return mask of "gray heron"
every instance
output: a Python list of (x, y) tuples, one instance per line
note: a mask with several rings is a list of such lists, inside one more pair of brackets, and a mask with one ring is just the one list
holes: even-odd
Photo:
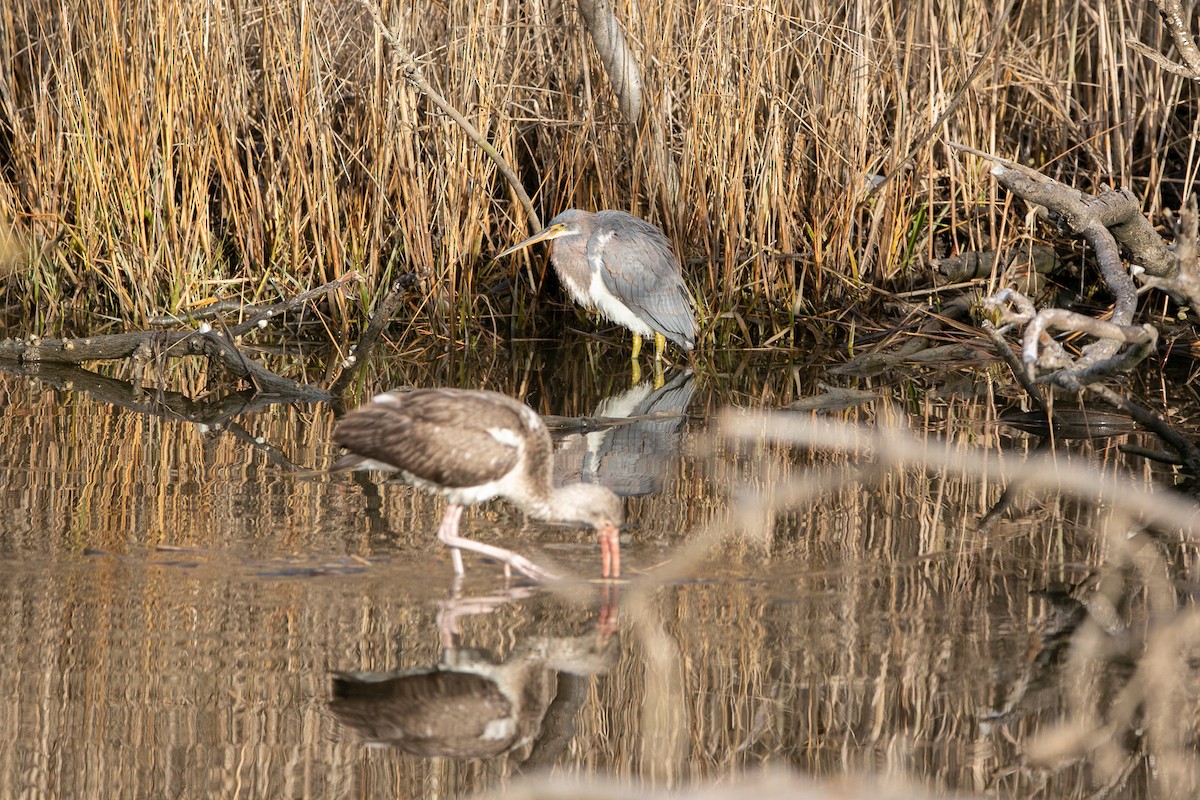
[(656, 368), (661, 375), (661, 362), (666, 340), (670, 340), (686, 351), (694, 349), (697, 330), (692, 300), (682, 279), (681, 269), (666, 235), (654, 225), (623, 211), (605, 210), (593, 213), (572, 209), (557, 214), (543, 230), (497, 254), (499, 258), (543, 241), (552, 241), (551, 260), (558, 277), (575, 302), (628, 329), (633, 333), (632, 357), (636, 372), (643, 337), (654, 336)]

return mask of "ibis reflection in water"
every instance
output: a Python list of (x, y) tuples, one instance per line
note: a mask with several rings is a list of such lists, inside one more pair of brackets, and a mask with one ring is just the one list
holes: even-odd
[[(538, 747), (564, 746), (571, 736), (548, 728), (573, 724), (574, 712), (566, 706), (582, 704), (586, 691), (565, 691), (560, 674), (582, 677), (606, 673), (618, 659), (619, 645), (616, 633), (616, 606), (605, 591), (594, 632), (572, 637), (536, 636), (519, 641), (506, 659), (499, 660), (483, 649), (458, 648), (454, 617), (472, 613), (487, 613), (510, 598), (500, 596), (452, 600), (444, 604), (440, 620), (446, 640), (442, 663), (390, 672), (334, 672), (329, 710), (369, 743), (392, 746), (411, 754), (429, 757), (482, 758), (500, 755), (534, 742), (526, 760), (536, 759)], [(563, 713), (549, 713), (553, 707)]]
[(694, 349), (697, 330), (692, 300), (683, 282), (680, 265), (665, 234), (654, 225), (623, 211), (605, 210), (593, 213), (573, 209), (557, 214), (542, 231), (500, 252), (498, 258), (543, 241), (551, 241), (551, 260), (556, 273), (575, 302), (628, 329), (633, 333), (632, 358), (635, 384), (640, 381), (639, 356), (643, 337), (654, 336), (656, 381), (661, 386), (661, 363), (666, 340), (670, 340), (686, 351)]
[(601, 547), (603, 578), (620, 576), (619, 530), (624, 518), (622, 500), (610, 490), (600, 485), (575, 483), (556, 488), (552, 486), (553, 458), (551, 439), (539, 415), (523, 403), (496, 392), (454, 389), (418, 389), (387, 392), (343, 416), (335, 429), (334, 440), (350, 451), (334, 464), (332, 470), (375, 469), (395, 472), (414, 487), (445, 496), (449, 503), (436, 535), (450, 547), (455, 574), (464, 574), (460, 550), (470, 550), (498, 560), (538, 581), (556, 577), (518, 553), (462, 537), (457, 530), (465, 506), (498, 497), (507, 499), (535, 519), (583, 523), (597, 530)]

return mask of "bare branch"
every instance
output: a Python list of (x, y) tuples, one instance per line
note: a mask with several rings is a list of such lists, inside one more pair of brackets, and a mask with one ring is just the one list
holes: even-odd
[(361, 365), (369, 352), (381, 336), (392, 316), (411, 287), (411, 281), (402, 278), (392, 283), (387, 295), (378, 303), (357, 343), (342, 362), (342, 371), (329, 388), (335, 398), (341, 395), (357, 371), (355, 365)]
[(1189, 196), (1180, 210), (1178, 232), (1175, 253), (1179, 268), (1178, 274), (1171, 278), (1148, 277), (1143, 280), (1144, 286), (1168, 292), (1196, 310), (1200, 310), (1200, 265), (1197, 260), (1198, 217), (1196, 195)]
[[(641, 123), (644, 109), (643, 96), (644, 85), (640, 66), (622, 31), (610, 0), (577, 0), (581, 15), (598, 52), (617, 98), (618, 106), (627, 123), (637, 132)], [(679, 187), (678, 170), (667, 144), (662, 120), (655, 114), (646, 114), (652, 145), (651, 153), (660, 175), (663, 179), (669, 200), (672, 206), (677, 202)]]
[(42, 339), (36, 336), (0, 341), (0, 359), (24, 365), (51, 364), (82, 364), (89, 362), (130, 358), (142, 363), (148, 363), (156, 358), (195, 356), (204, 356), (238, 378), (248, 381), (261, 393), (305, 400), (327, 400), (331, 395), (325, 390), (278, 375), (262, 366), (239, 350), (235, 342), (239, 336), (266, 325), (268, 320), (308, 302), (362, 280), (361, 274), (353, 272), (270, 307), (230, 329), (218, 318), (219, 333), (207, 321), (194, 330), (172, 331), (148, 330), (71, 339)]
[(474, 143), (482, 149), (496, 165), (523, 207), (533, 231), (541, 230), (542, 226), (540, 218), (534, 209), (533, 204), (515, 172), (505, 159), (467, 119), (428, 83), (414, 57), (384, 22), (378, 5), (370, 0), (356, 0), (370, 15), (378, 32), (388, 42), (399, 61), (404, 78), (416, 89), (431, 100), (440, 110), (456, 122)]
[(317, 387), (309, 386), (275, 374), (243, 355), (231, 341), (205, 324), (197, 331), (145, 331), (63, 340), (32, 338), (0, 341), (0, 358), (27, 364), (43, 363), (80, 364), (93, 361), (132, 358), (147, 362), (159, 354), (174, 356), (204, 356), (220, 364), (236, 377), (252, 381), (260, 392), (314, 400), (328, 399), (328, 393)]
[[(1031, 203), (1043, 206), (1072, 232), (1085, 238), (1097, 251), (1097, 258), (1111, 256), (1115, 258), (1099, 264), (1106, 281), (1115, 292), (1119, 292), (1119, 283), (1128, 282), (1128, 288), (1132, 288), (1132, 282), (1121, 265), (1119, 253), (1111, 249), (1118, 240), (1130, 252), (1132, 260), (1140, 265), (1151, 275), (1172, 276), (1177, 269), (1176, 259), (1142, 214), (1135, 197), (1125, 189), (1116, 192), (1108, 191), (1092, 196), (1028, 169), (1013, 169), (999, 164), (991, 170), (1001, 185)], [(1127, 302), (1130, 310), (1135, 303)], [(1106, 267), (1113, 269), (1105, 273)]]
[[(1022, 356), (1024, 382), (1033, 380), (1037, 368), (1051, 373), (1045, 380), (1075, 391), (1081, 386), (1119, 372), (1129, 371), (1153, 352), (1157, 344), (1157, 331), (1151, 326), (1124, 325), (1057, 308), (1047, 309), (1033, 313), (1032, 303), (1020, 293), (1007, 288), (984, 300), (984, 308), (998, 312), (1003, 322), (1024, 325)], [(1098, 339), (1107, 346), (1101, 349), (1090, 344), (1079, 359), (1072, 358), (1059, 343), (1047, 334), (1051, 329), (1085, 333)], [(1015, 313), (1005, 309), (1003, 304), (1012, 302), (1018, 309)], [(1132, 345), (1123, 350), (1121, 345)]]
[(1035, 381), (1029, 379), (1029, 374), (1003, 337), (1002, 331), (998, 329), (988, 320), (984, 320), (982, 327), (993, 343), (998, 353), (1005, 361), (1014, 375), (1037, 406), (1048, 426), (1051, 420), (1051, 407), (1046, 396), (1041, 387), (1037, 385)]
[(599, 54), (617, 98), (619, 108), (628, 123), (636, 127), (641, 119), (643, 84), (640, 67), (626, 41), (610, 2), (606, 0), (578, 0), (578, 7)]
[[(1178, 253), (1172, 253), (1142, 214), (1136, 198), (1128, 190), (1106, 191), (1094, 196), (1066, 186), (1030, 168), (951, 142), (954, 149), (979, 155), (994, 162), (993, 173), (1004, 188), (1040, 208), (1067, 231), (1083, 237), (1092, 246), (1102, 278), (1115, 296), (1111, 319), (1104, 320), (1058, 308), (1037, 310), (1024, 294), (1008, 287), (983, 300), (984, 309), (993, 310), (1004, 325), (1023, 326), (1021, 357), (1019, 364), (1001, 334), (985, 321), (984, 327), (1020, 382), (1046, 415), (1051, 413), (1038, 384), (1048, 384), (1072, 392), (1088, 391), (1147, 426), (1178, 453), (1178, 460), (1193, 476), (1200, 475), (1200, 450), (1162, 418), (1098, 381), (1130, 370), (1156, 351), (1158, 334), (1151, 325), (1133, 325), (1137, 294), (1131, 275), (1122, 262), (1118, 241), (1153, 275), (1147, 282), (1200, 300), (1200, 278), (1196, 266), (1196, 200), (1191, 197), (1182, 212)], [(1054, 330), (1082, 333), (1097, 338), (1076, 357), (1049, 333)]]
[(265, 328), (268, 321), (278, 316), (303, 306), (322, 296), (344, 289), (349, 284), (363, 283), (365, 279), (361, 273), (353, 271), (331, 281), (270, 306), (240, 323), (230, 327), (230, 331), (233, 336), (245, 335), (256, 327)]
[(1189, 29), (1188, 19), (1179, 0), (1153, 0), (1163, 17), (1173, 42), (1186, 66), (1175, 65), (1159, 54), (1139, 42), (1135, 45), (1133, 41), (1128, 42), (1138, 51), (1149, 56), (1159, 64), (1170, 71), (1200, 81), (1200, 51)]
[(1132, 49), (1153, 61), (1163, 70), (1190, 79), (1197, 79), (1200, 75), (1192, 69), (1184, 65), (1175, 62), (1137, 39), (1133, 34), (1129, 34), (1124, 41)]
[(1159, 415), (1137, 404), (1110, 388), (1101, 384), (1092, 384), (1087, 387), (1087, 391), (1097, 395), (1110, 405), (1126, 413), (1140, 424), (1152, 431), (1164, 442), (1176, 451), (1180, 463), (1194, 476), (1200, 475), (1200, 449), (1187, 437), (1181, 434)]
[[(1093, 238), (1100, 235), (1099, 230), (1088, 228), (1094, 221), (1111, 231), (1111, 237), (1129, 252), (1131, 260), (1152, 276), (1172, 277), (1178, 269), (1177, 259), (1141, 212), (1137, 198), (1127, 190), (1109, 191), (1093, 196), (1062, 184), (1035, 170), (1013, 161), (948, 140), (946, 145), (960, 152), (972, 154), (990, 161), (995, 165), (992, 171), (1001, 185), (1033, 204), (1044, 207), (1053, 219), (1064, 224), (1072, 233), (1085, 237), (1093, 247), (1107, 250), (1107, 243), (1097, 246)], [(1119, 283), (1128, 280), (1110, 273), (1104, 275), (1106, 281), (1116, 279)], [(1118, 261), (1106, 263), (1123, 273)], [(1133, 301), (1126, 299), (1127, 306), (1132, 307)], [(1101, 263), (1102, 275), (1107, 264)], [(1110, 282), (1115, 293), (1118, 287)]]
[(1176, 248), (1176, 256), (1180, 263), (1181, 271), (1188, 271), (1194, 274), (1198, 271), (1197, 257), (1198, 251), (1198, 235), (1200, 215), (1197, 208), (1197, 197), (1193, 192), (1185, 201), (1180, 211), (1179, 233)]

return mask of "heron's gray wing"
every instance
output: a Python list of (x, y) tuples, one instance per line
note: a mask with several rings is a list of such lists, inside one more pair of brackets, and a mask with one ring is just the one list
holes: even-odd
[(597, 214), (597, 226), (588, 243), (588, 259), (593, 268), (599, 268), (605, 287), (652, 328), (686, 349), (693, 349), (696, 327), (692, 302), (682, 279), (679, 265), (673, 253), (670, 241), (656, 226), (623, 212), (603, 211)]
[(495, 393), (431, 389), (389, 394), (386, 401), (373, 401), (346, 414), (338, 423), (333, 438), (357, 457), (382, 463), (426, 481), (445, 487), (475, 486), (499, 479), (518, 463), (524, 438), (520, 403)]

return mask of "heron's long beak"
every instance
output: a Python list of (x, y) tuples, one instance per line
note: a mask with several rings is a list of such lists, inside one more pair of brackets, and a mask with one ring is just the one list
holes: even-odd
[(534, 235), (498, 253), (495, 257), (497, 259), (540, 242), (555, 239), (567, 234), (569, 232), (566, 224), (559, 223), (546, 228)]

